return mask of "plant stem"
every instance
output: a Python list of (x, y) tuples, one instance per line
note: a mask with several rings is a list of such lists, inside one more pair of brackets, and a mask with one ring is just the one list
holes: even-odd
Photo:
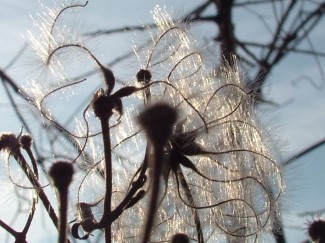
[(27, 149), (25, 149), (32, 163), (33, 169), (37, 179), (39, 178), (39, 174), (38, 170), (37, 163), (33, 154), (32, 150), (29, 148)]
[(19, 232), (17, 232), (10, 226), (1, 220), (0, 221), (0, 226), (13, 236), (15, 237), (18, 233)]
[[(112, 170), (111, 151), (110, 130), (109, 126), (108, 117), (100, 117), (101, 127), (102, 127), (103, 141), (104, 148), (105, 164), (105, 187), (104, 208), (104, 212), (101, 220), (100, 223), (105, 224), (105, 241), (106, 243), (110, 243), (111, 241), (112, 236), (111, 229), (111, 224), (110, 220), (111, 212), (112, 189)], [(107, 222), (109, 223), (104, 223)]]
[(60, 210), (59, 208), (60, 213), (59, 228), (59, 236), (58, 243), (66, 243), (67, 237), (67, 218), (68, 200), (68, 188), (65, 190), (60, 190), (59, 192)]
[[(177, 173), (177, 177), (179, 178), (181, 186), (182, 186), (185, 192), (185, 194), (188, 200), (191, 205), (195, 206), (194, 198), (193, 197), (189, 186), (186, 180), (182, 171), (181, 167), (178, 164)], [(195, 224), (199, 243), (203, 243), (204, 241), (204, 240), (201, 223), (200, 220), (198, 213), (196, 209), (192, 208), (192, 211), (194, 215), (194, 220)]]
[(29, 166), (20, 151), (17, 151), (14, 155), (14, 157), (17, 161), (24, 172), (31, 183), (35, 188), (39, 197), (41, 200), (52, 221), (56, 228), (58, 228), (58, 219), (53, 207), (52, 206), (48, 198), (38, 180), (33, 172), (33, 171)]
[[(157, 209), (157, 205), (160, 187), (160, 177), (164, 160), (164, 151), (163, 146), (154, 146), (154, 152), (153, 156), (154, 156), (153, 160), (148, 162), (153, 164), (153, 180), (152, 184), (151, 197), (148, 214), (147, 221), (145, 227), (145, 229), (142, 243), (146, 243), (149, 242), (151, 232), (154, 222), (155, 214)], [(151, 157), (149, 160), (152, 159)]]

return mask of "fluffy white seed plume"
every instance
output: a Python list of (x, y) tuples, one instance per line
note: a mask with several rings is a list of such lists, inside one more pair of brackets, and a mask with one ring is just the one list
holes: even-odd
[[(165, 149), (167, 161), (161, 178), (162, 188), (159, 197), (159, 207), (152, 234), (151, 240), (155, 242), (168, 241), (176, 234), (186, 234), (189, 238), (202, 242), (213, 242), (225, 240), (232, 242), (256, 241), (260, 234), (270, 229), (273, 217), (277, 210), (278, 199), (283, 190), (283, 183), (280, 170), (274, 159), (264, 134), (256, 118), (249, 90), (247, 90), (238, 70), (234, 67), (218, 67), (216, 48), (207, 43), (202, 43), (191, 32), (191, 24), (174, 22), (165, 9), (157, 6), (152, 12), (157, 28), (149, 32), (150, 38), (144, 48), (134, 48), (140, 64), (135, 83), (127, 82), (129, 86), (135, 86), (142, 89), (122, 98), (123, 114), (110, 119), (110, 135), (113, 166), (113, 185), (112, 208), (116, 207), (123, 199), (138, 175), (137, 169), (141, 166), (146, 155), (147, 141), (136, 121), (139, 111), (154, 103), (165, 102), (176, 108), (179, 114), (170, 139)], [(101, 181), (100, 173), (104, 169), (103, 154), (100, 130), (89, 105), (83, 111), (82, 117), (76, 120), (74, 129), (64, 130), (75, 138), (84, 152), (89, 152), (90, 158), (82, 168), (87, 170), (78, 191), (79, 202), (85, 203), (99, 201), (100, 192), (96, 193), (96, 199), (87, 201), (86, 190), (90, 190)], [(44, 63), (65, 68), (59, 60), (61, 52), (53, 51), (63, 45), (74, 43), (80, 44), (80, 41), (71, 36), (60, 36), (53, 27), (62, 11), (49, 12), (42, 25), (43, 37), (39, 39), (32, 39)], [(112, 225), (113, 241), (120, 242), (140, 239), (149, 201), (145, 195), (139, 202), (126, 210)], [(55, 87), (33, 84), (37, 107), (45, 112), (49, 120), (51, 111), (42, 106), (44, 99), (53, 93), (65, 95), (65, 85), (59, 82)], [(100, 211), (103, 204), (98, 202), (92, 209)], [(76, 83), (68, 83), (69, 88), (73, 90)], [(148, 191), (148, 182), (141, 189)], [(90, 126), (91, 118), (96, 125)], [(95, 61), (92, 56), (89, 61)]]
[[(80, 28), (76, 27), (76, 22), (71, 23), (71, 15), (80, 10), (87, 5), (88, 1), (79, 2), (64, 1), (60, 4), (56, 4), (52, 7), (47, 7), (42, 5), (43, 11), (33, 18), (36, 31), (28, 32), (28, 37), (32, 47), (39, 60), (41, 75), (34, 80), (29, 81), (25, 89), (29, 94), (31, 101), (41, 113), (47, 124), (55, 126), (70, 139), (71, 144), (81, 150), (91, 150), (86, 147), (95, 147), (92, 145), (86, 145), (88, 137), (92, 137), (99, 134), (99, 126), (96, 119), (93, 115), (88, 106), (92, 96), (92, 92), (98, 84), (102, 84), (102, 80), (91, 81), (85, 82), (87, 79), (79, 79), (75, 80), (74, 77), (79, 76), (86, 71), (83, 65), (87, 64), (87, 69), (98, 68), (95, 64), (97, 60), (86, 46), (80, 35)], [(73, 159), (79, 156), (81, 152), (72, 153), (70, 152), (68, 156)], [(58, 145), (62, 151), (62, 143), (58, 141), (58, 144), (52, 144), (54, 147)], [(87, 160), (94, 156), (89, 155)]]
[(198, 237), (195, 221), (199, 220), (204, 239), (214, 241), (218, 239), (223, 235), (232, 242), (247, 240), (255, 241), (261, 233), (271, 230), (274, 213), (277, 213), (277, 204), (284, 187), (280, 170), (268, 148), (267, 139), (256, 119), (250, 91), (246, 89), (239, 71), (233, 67), (224, 67), (217, 70), (210, 69), (212, 59), (207, 59), (204, 53), (204, 46), (201, 53), (197, 42), (189, 32), (190, 27), (185, 24), (174, 23), (166, 11), (157, 6), (153, 11), (154, 19), (157, 25), (157, 32), (151, 34), (152, 44), (141, 50), (137, 50), (138, 58), (142, 64), (141, 68), (150, 72), (150, 80), (138, 79), (143, 85), (154, 83), (151, 87), (144, 91), (145, 103), (165, 100), (179, 109), (180, 115), (175, 132), (175, 140), (170, 147), (172, 152), (175, 146), (192, 164), (188, 165), (181, 156), (170, 163), (179, 163), (179, 169), (172, 172), (174, 179), (166, 182), (165, 198), (159, 211), (162, 216), (157, 221), (157, 228), (153, 236), (154, 240), (168, 240), (171, 233), (186, 232), (192, 239)]

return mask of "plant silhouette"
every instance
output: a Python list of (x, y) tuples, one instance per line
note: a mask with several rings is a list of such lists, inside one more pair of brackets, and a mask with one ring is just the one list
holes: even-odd
[[(69, 12), (86, 8), (86, 4), (72, 4), (49, 12), (38, 25), (41, 29), (41, 37), (31, 36), (31, 41), (44, 66), (48, 69), (47, 79), (42, 81), (36, 80), (26, 89), (31, 103), (36, 107), (48, 124), (56, 127), (71, 140), (77, 150), (69, 151), (67, 155), (52, 153), (55, 160), (49, 171), (45, 168), (45, 174), (49, 174), (53, 180), (52, 186), (57, 188), (60, 217), (56, 214), (39, 180), (44, 173), (40, 173), (31, 149), (32, 137), (28, 135), (0, 134), (0, 149), (7, 152), (9, 158), (17, 161), (34, 191), (30, 214), (23, 232), (18, 232), (1, 220), (0, 225), (19, 242), (26, 241), (29, 227), (40, 198), (58, 231), (58, 242), (65, 242), (72, 238), (85, 240), (104, 232), (105, 242), (182, 242), (197, 241), (202, 243), (223, 240), (231, 242), (258, 242), (259, 237), (270, 230), (275, 216), (279, 213), (278, 202), (284, 188), (281, 170), (274, 158), (267, 138), (255, 114), (253, 89), (247, 87), (236, 64), (229, 66), (225, 61), (215, 60), (209, 43), (201, 43), (191, 31), (191, 23), (174, 22), (166, 10), (158, 6), (152, 11), (156, 28), (149, 30), (151, 38), (146, 45), (133, 47), (140, 64), (133, 78), (121, 81), (117, 80), (114, 72), (99, 60), (83, 42), (64, 32), (60, 33), (60, 19)], [(79, 86), (87, 86), (87, 77), (75, 81), (65, 70), (66, 59), (70, 52), (85, 56), (90, 65), (95, 65), (102, 80), (96, 92), (90, 92), (88, 100), (75, 119), (75, 125), (67, 127), (58, 121), (61, 110), (52, 110), (50, 103), (58, 98), (65, 98)], [(74, 220), (67, 213), (68, 204), (77, 205), (71, 208), (78, 217)], [(68, 191), (75, 191), (76, 197), (69, 197)], [(21, 152), (21, 148), (27, 151), (27, 160)], [(53, 144), (52, 151), (61, 151)], [(237, 59), (232, 56), (232, 65)], [(71, 234), (67, 234), (69, 226)]]

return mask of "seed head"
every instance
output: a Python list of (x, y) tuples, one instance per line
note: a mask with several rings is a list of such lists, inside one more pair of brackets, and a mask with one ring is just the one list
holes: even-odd
[(177, 113), (175, 109), (169, 105), (161, 103), (158, 103), (148, 108), (141, 113), (138, 119), (139, 123), (144, 129), (147, 136), (153, 144), (162, 146), (166, 143), (172, 132), (173, 125), (176, 121), (177, 117)]
[(52, 165), (51, 170), (50, 168), (49, 174), (53, 180), (55, 186), (59, 191), (63, 190), (67, 190), (68, 187), (72, 180), (72, 176), (74, 172), (73, 166), (72, 164), (68, 162), (61, 161)]
[(6, 132), (2, 132), (4, 133), (0, 133), (0, 151), (4, 150), (13, 153), (19, 149), (19, 144), (18, 142), (15, 134)]
[(102, 89), (100, 89), (94, 94), (92, 104), (95, 115), (97, 117), (101, 119), (104, 118), (108, 118), (113, 114), (114, 104), (113, 100), (108, 97), (107, 92), (106, 92)]
[(140, 82), (149, 83), (151, 80), (152, 76), (150, 72), (150, 71), (144, 69), (140, 69), (136, 75), (138, 82)]
[(28, 134), (23, 134), (25, 135), (20, 136), (19, 141), (20, 144), (23, 149), (29, 149), (31, 146), (33, 142), (33, 141), (32, 137)]
[(320, 219), (319, 220), (315, 220), (311, 223), (309, 225), (308, 229), (308, 233), (311, 239), (316, 242), (325, 242), (325, 221)]

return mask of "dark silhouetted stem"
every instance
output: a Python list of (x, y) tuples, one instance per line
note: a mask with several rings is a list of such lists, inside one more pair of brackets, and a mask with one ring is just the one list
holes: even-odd
[(43, 204), (46, 209), (47, 212), (56, 228), (58, 228), (58, 219), (56, 214), (47, 196), (41, 186), (33, 171), (29, 166), (20, 151), (19, 151), (14, 154), (14, 157), (17, 161), (29, 180), (33, 186), (34, 186), (37, 191), (37, 193)]
[[(111, 152), (110, 131), (109, 126), (108, 117), (100, 117), (101, 127), (102, 127), (103, 143), (104, 148), (105, 164), (105, 187), (104, 208), (104, 212), (100, 223), (102, 223), (106, 225), (105, 228), (105, 241), (106, 243), (110, 243), (112, 235), (111, 234), (111, 224), (110, 220), (111, 212), (112, 188), (112, 169)], [(105, 222), (110, 222), (107, 224), (105, 224)]]
[(160, 177), (162, 169), (164, 155), (164, 151), (163, 146), (154, 146), (154, 152), (153, 157), (148, 160), (152, 159), (155, 161), (150, 161), (148, 162), (153, 164), (153, 179), (152, 186), (150, 203), (149, 208), (147, 220), (146, 222), (144, 234), (142, 243), (146, 243), (149, 242), (150, 236), (154, 221), (155, 215), (157, 209), (157, 205), (160, 187)]
[(70, 184), (71, 184), (74, 171), (72, 163), (65, 161), (59, 161), (54, 163), (50, 169), (49, 174), (53, 181), (54, 185), (57, 189), (59, 200), (59, 211), (60, 215), (59, 222), (59, 232), (58, 243), (65, 243), (68, 241), (67, 236), (67, 220), (68, 198), (68, 189)]
[(38, 177), (39, 179), (39, 175), (37, 163), (33, 154), (32, 150), (29, 148), (27, 149), (26, 150), (26, 151), (32, 163), (33, 169), (37, 179)]
[(62, 190), (59, 192), (60, 210), (59, 208), (60, 213), (59, 228), (59, 236), (58, 243), (66, 243), (67, 241), (67, 218), (68, 200), (68, 190), (66, 189), (67, 190)]
[[(194, 206), (195, 204), (194, 199), (190, 190), (190, 188), (185, 178), (181, 168), (182, 167), (178, 166), (177, 173), (177, 177), (179, 178), (181, 186), (182, 186), (185, 192), (185, 194), (190, 204)], [(194, 219), (199, 243), (204, 243), (204, 239), (202, 231), (202, 228), (200, 220), (198, 213), (196, 209), (192, 209), (192, 211), (194, 215)]]

